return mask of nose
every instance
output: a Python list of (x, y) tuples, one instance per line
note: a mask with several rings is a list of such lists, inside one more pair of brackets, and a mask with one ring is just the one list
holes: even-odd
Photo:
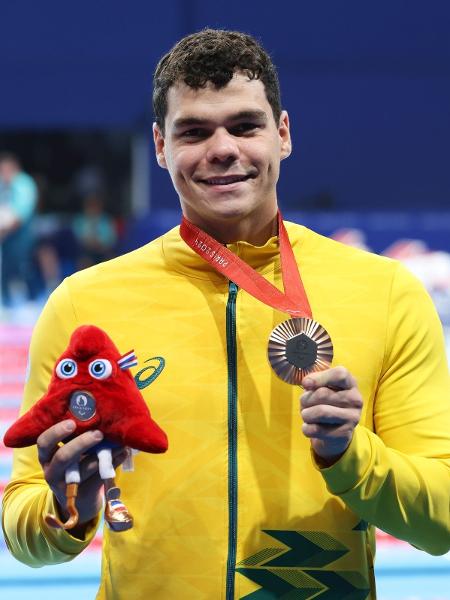
[(234, 162), (239, 156), (239, 147), (236, 138), (232, 135), (224, 128), (218, 128), (208, 140), (208, 147), (206, 157), (209, 162)]

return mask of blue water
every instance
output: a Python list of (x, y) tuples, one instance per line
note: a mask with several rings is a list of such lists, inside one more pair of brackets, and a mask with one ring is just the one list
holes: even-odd
[[(43, 600), (94, 600), (98, 586), (100, 566), (100, 552), (87, 550), (70, 563), (36, 569), (29, 568), (13, 559), (4, 548), (0, 550), (0, 596), (1, 600)], [(410, 547), (379, 548), (376, 571), (377, 577), (378, 600), (450, 600), (450, 557), (431, 557)]]

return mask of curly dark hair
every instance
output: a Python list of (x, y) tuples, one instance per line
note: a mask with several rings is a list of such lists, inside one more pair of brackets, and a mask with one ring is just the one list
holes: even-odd
[(171, 86), (180, 81), (194, 89), (204, 88), (209, 81), (218, 89), (226, 86), (237, 71), (243, 72), (251, 79), (260, 79), (264, 86), (268, 102), (270, 103), (275, 120), (278, 124), (281, 112), (280, 88), (276, 69), (268, 54), (252, 36), (240, 32), (214, 29), (205, 29), (182, 38), (170, 51), (161, 58), (155, 70), (153, 84), (153, 108), (157, 125), (163, 134), (167, 108), (167, 93)]

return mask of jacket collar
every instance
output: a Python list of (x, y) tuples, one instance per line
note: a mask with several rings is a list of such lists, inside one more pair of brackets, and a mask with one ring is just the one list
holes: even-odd
[[(162, 238), (162, 252), (167, 268), (195, 278), (207, 279), (222, 283), (225, 277), (219, 273), (210, 265), (200, 257), (181, 239), (179, 232), (179, 227), (177, 226), (165, 234)], [(244, 241), (239, 241), (226, 246), (230, 250), (261, 274), (266, 274), (280, 270), (280, 263), (278, 237), (274, 236), (261, 246), (255, 246)], [(304, 236), (305, 228), (289, 222), (285, 222), (290, 241), (294, 251), (299, 248)]]

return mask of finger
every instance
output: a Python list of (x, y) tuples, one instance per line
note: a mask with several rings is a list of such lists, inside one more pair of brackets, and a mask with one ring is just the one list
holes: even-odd
[(80, 472), (80, 476), (81, 482), (84, 482), (93, 476), (98, 475), (99, 468), (98, 467), (98, 461), (96, 453), (89, 453), (88, 455), (81, 459), (79, 466)]
[(356, 386), (356, 381), (348, 370), (345, 367), (339, 366), (324, 371), (312, 373), (302, 380), (302, 385), (304, 389), (308, 391), (317, 389), (320, 387), (328, 387), (332, 389), (339, 390), (349, 389)]
[[(85, 481), (80, 483), (76, 500), (76, 504), (79, 515), (79, 523), (83, 523), (89, 521), (97, 514), (101, 507), (102, 501), (102, 487), (103, 483), (98, 472)], [(61, 515), (67, 519), (66, 506), (66, 493), (67, 489), (65, 485), (56, 496), (60, 509)]]
[(65, 420), (49, 428), (40, 435), (37, 439), (38, 457), (41, 464), (45, 464), (49, 462), (59, 447), (59, 443), (65, 439), (75, 430), (76, 426), (75, 422), (71, 420)]
[(46, 475), (47, 481), (56, 481), (62, 478), (67, 468), (72, 464), (80, 461), (81, 456), (103, 439), (103, 433), (97, 430), (93, 430), (84, 433), (62, 446), (54, 453), (50, 463), (46, 464)]
[(305, 392), (301, 397), (301, 407), (302, 409), (317, 405), (324, 404), (345, 408), (362, 408), (363, 404), (362, 398), (356, 387), (349, 390), (336, 391), (332, 390), (327, 387), (322, 387), (314, 391)]
[[(80, 477), (82, 482), (98, 474), (98, 460), (96, 454), (90, 454), (81, 460), (80, 465)], [(113, 467), (116, 468), (125, 460), (127, 456), (127, 452), (122, 448), (113, 450)]]
[(97, 470), (97, 472), (81, 483), (78, 493), (79, 501), (86, 501), (90, 498), (97, 496), (104, 483)]
[(304, 409), (301, 414), (304, 422), (308, 424), (333, 425), (338, 425), (347, 423), (353, 427), (359, 420), (359, 411), (340, 408), (328, 405), (320, 405)]
[(113, 463), (119, 465), (126, 459), (128, 455), (128, 450), (124, 447), (120, 447), (122, 448), (118, 448), (114, 449), (112, 454), (113, 458)]
[(333, 426), (329, 425), (323, 425), (315, 423), (310, 424), (308, 423), (302, 423), (302, 431), (305, 436), (310, 439), (314, 439), (326, 441), (330, 445), (334, 445), (341, 444), (343, 440), (351, 439), (351, 429), (344, 425), (337, 425)]

